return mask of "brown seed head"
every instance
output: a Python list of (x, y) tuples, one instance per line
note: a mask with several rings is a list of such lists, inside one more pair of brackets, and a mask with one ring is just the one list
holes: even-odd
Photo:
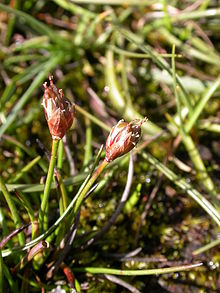
[(141, 126), (146, 120), (146, 118), (145, 118), (141, 120), (140, 119), (136, 119), (128, 123), (123, 120), (120, 120), (117, 124), (117, 125), (112, 128), (110, 133), (106, 141), (106, 151), (105, 160), (109, 162), (110, 162), (119, 157), (127, 153), (132, 149), (135, 147), (139, 140), (141, 135)]
[(44, 108), (46, 119), (48, 124), (49, 130), (53, 139), (59, 140), (63, 138), (67, 131), (72, 125), (74, 117), (74, 106), (65, 98), (61, 89), (59, 91), (53, 82), (53, 76), (49, 76), (50, 84), (48, 87), (47, 82), (43, 83), (44, 89), (44, 94), (42, 104)]

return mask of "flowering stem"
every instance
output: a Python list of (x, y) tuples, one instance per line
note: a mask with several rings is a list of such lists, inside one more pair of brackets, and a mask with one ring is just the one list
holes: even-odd
[(64, 147), (63, 142), (64, 141), (60, 140), (58, 149), (57, 162), (57, 178), (61, 194), (62, 198), (63, 209), (61, 214), (65, 211), (68, 205), (69, 199), (68, 201), (68, 196), (61, 176), (61, 172), (60, 171), (62, 170), (63, 160)]
[(52, 181), (53, 177), (55, 164), (56, 160), (56, 156), (58, 147), (59, 140), (53, 140), (52, 143), (51, 157), (48, 172), (46, 182), (44, 190), (43, 198), (41, 204), (40, 212), (39, 217), (39, 225), (42, 230), (43, 227), (45, 231), (46, 230), (48, 225), (48, 219), (47, 210), (48, 202), (51, 186)]
[(96, 180), (102, 172), (104, 169), (109, 163), (104, 159), (100, 165), (98, 167), (91, 177), (86, 185), (82, 191), (79, 197), (76, 202), (74, 209), (74, 214), (76, 214), (78, 210), (82, 203), (85, 196), (88, 192)]

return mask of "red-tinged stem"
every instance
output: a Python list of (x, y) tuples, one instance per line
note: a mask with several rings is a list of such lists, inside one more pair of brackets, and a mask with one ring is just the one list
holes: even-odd
[(98, 167), (82, 191), (75, 205), (74, 209), (74, 213), (75, 215), (81, 205), (85, 196), (88, 192), (96, 180), (97, 179), (104, 169), (109, 163), (104, 159), (100, 165)]

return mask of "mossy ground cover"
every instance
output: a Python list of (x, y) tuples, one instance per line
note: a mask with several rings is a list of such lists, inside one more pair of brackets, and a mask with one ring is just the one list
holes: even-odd
[[(220, 182), (219, 178), (220, 88), (220, 10), (218, 1), (83, 0), (23, 1), (16, 0), (0, 2), (0, 204), (0, 292), (61, 292), (124, 292), (217, 292), (220, 288), (219, 265), (220, 260), (219, 247), (220, 206), (219, 201)], [(49, 132), (42, 105), (43, 84), (53, 74), (54, 81), (75, 108), (74, 123), (64, 138), (54, 145)], [(149, 118), (142, 126), (141, 140), (133, 150), (103, 167), (98, 178), (96, 170), (105, 156), (105, 143), (112, 126), (122, 119), (128, 121)], [(54, 157), (55, 169), (50, 159)]]

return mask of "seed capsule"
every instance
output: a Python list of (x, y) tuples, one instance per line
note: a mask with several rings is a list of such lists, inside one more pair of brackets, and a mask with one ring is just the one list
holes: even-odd
[(63, 138), (67, 131), (72, 125), (74, 118), (74, 107), (64, 96), (62, 90), (58, 90), (56, 86), (54, 85), (52, 76), (49, 77), (50, 83), (49, 87), (46, 82), (43, 84), (44, 88), (44, 94), (42, 104), (44, 108), (45, 114), (49, 129), (52, 139), (59, 140)]
[(140, 119), (136, 119), (128, 123), (123, 120), (120, 120), (117, 124), (117, 125), (112, 128), (110, 133), (106, 141), (106, 151), (105, 160), (109, 162), (110, 162), (119, 157), (127, 153), (132, 149), (135, 147), (139, 140), (141, 135), (141, 126), (146, 120), (146, 118), (145, 118), (141, 120)]

